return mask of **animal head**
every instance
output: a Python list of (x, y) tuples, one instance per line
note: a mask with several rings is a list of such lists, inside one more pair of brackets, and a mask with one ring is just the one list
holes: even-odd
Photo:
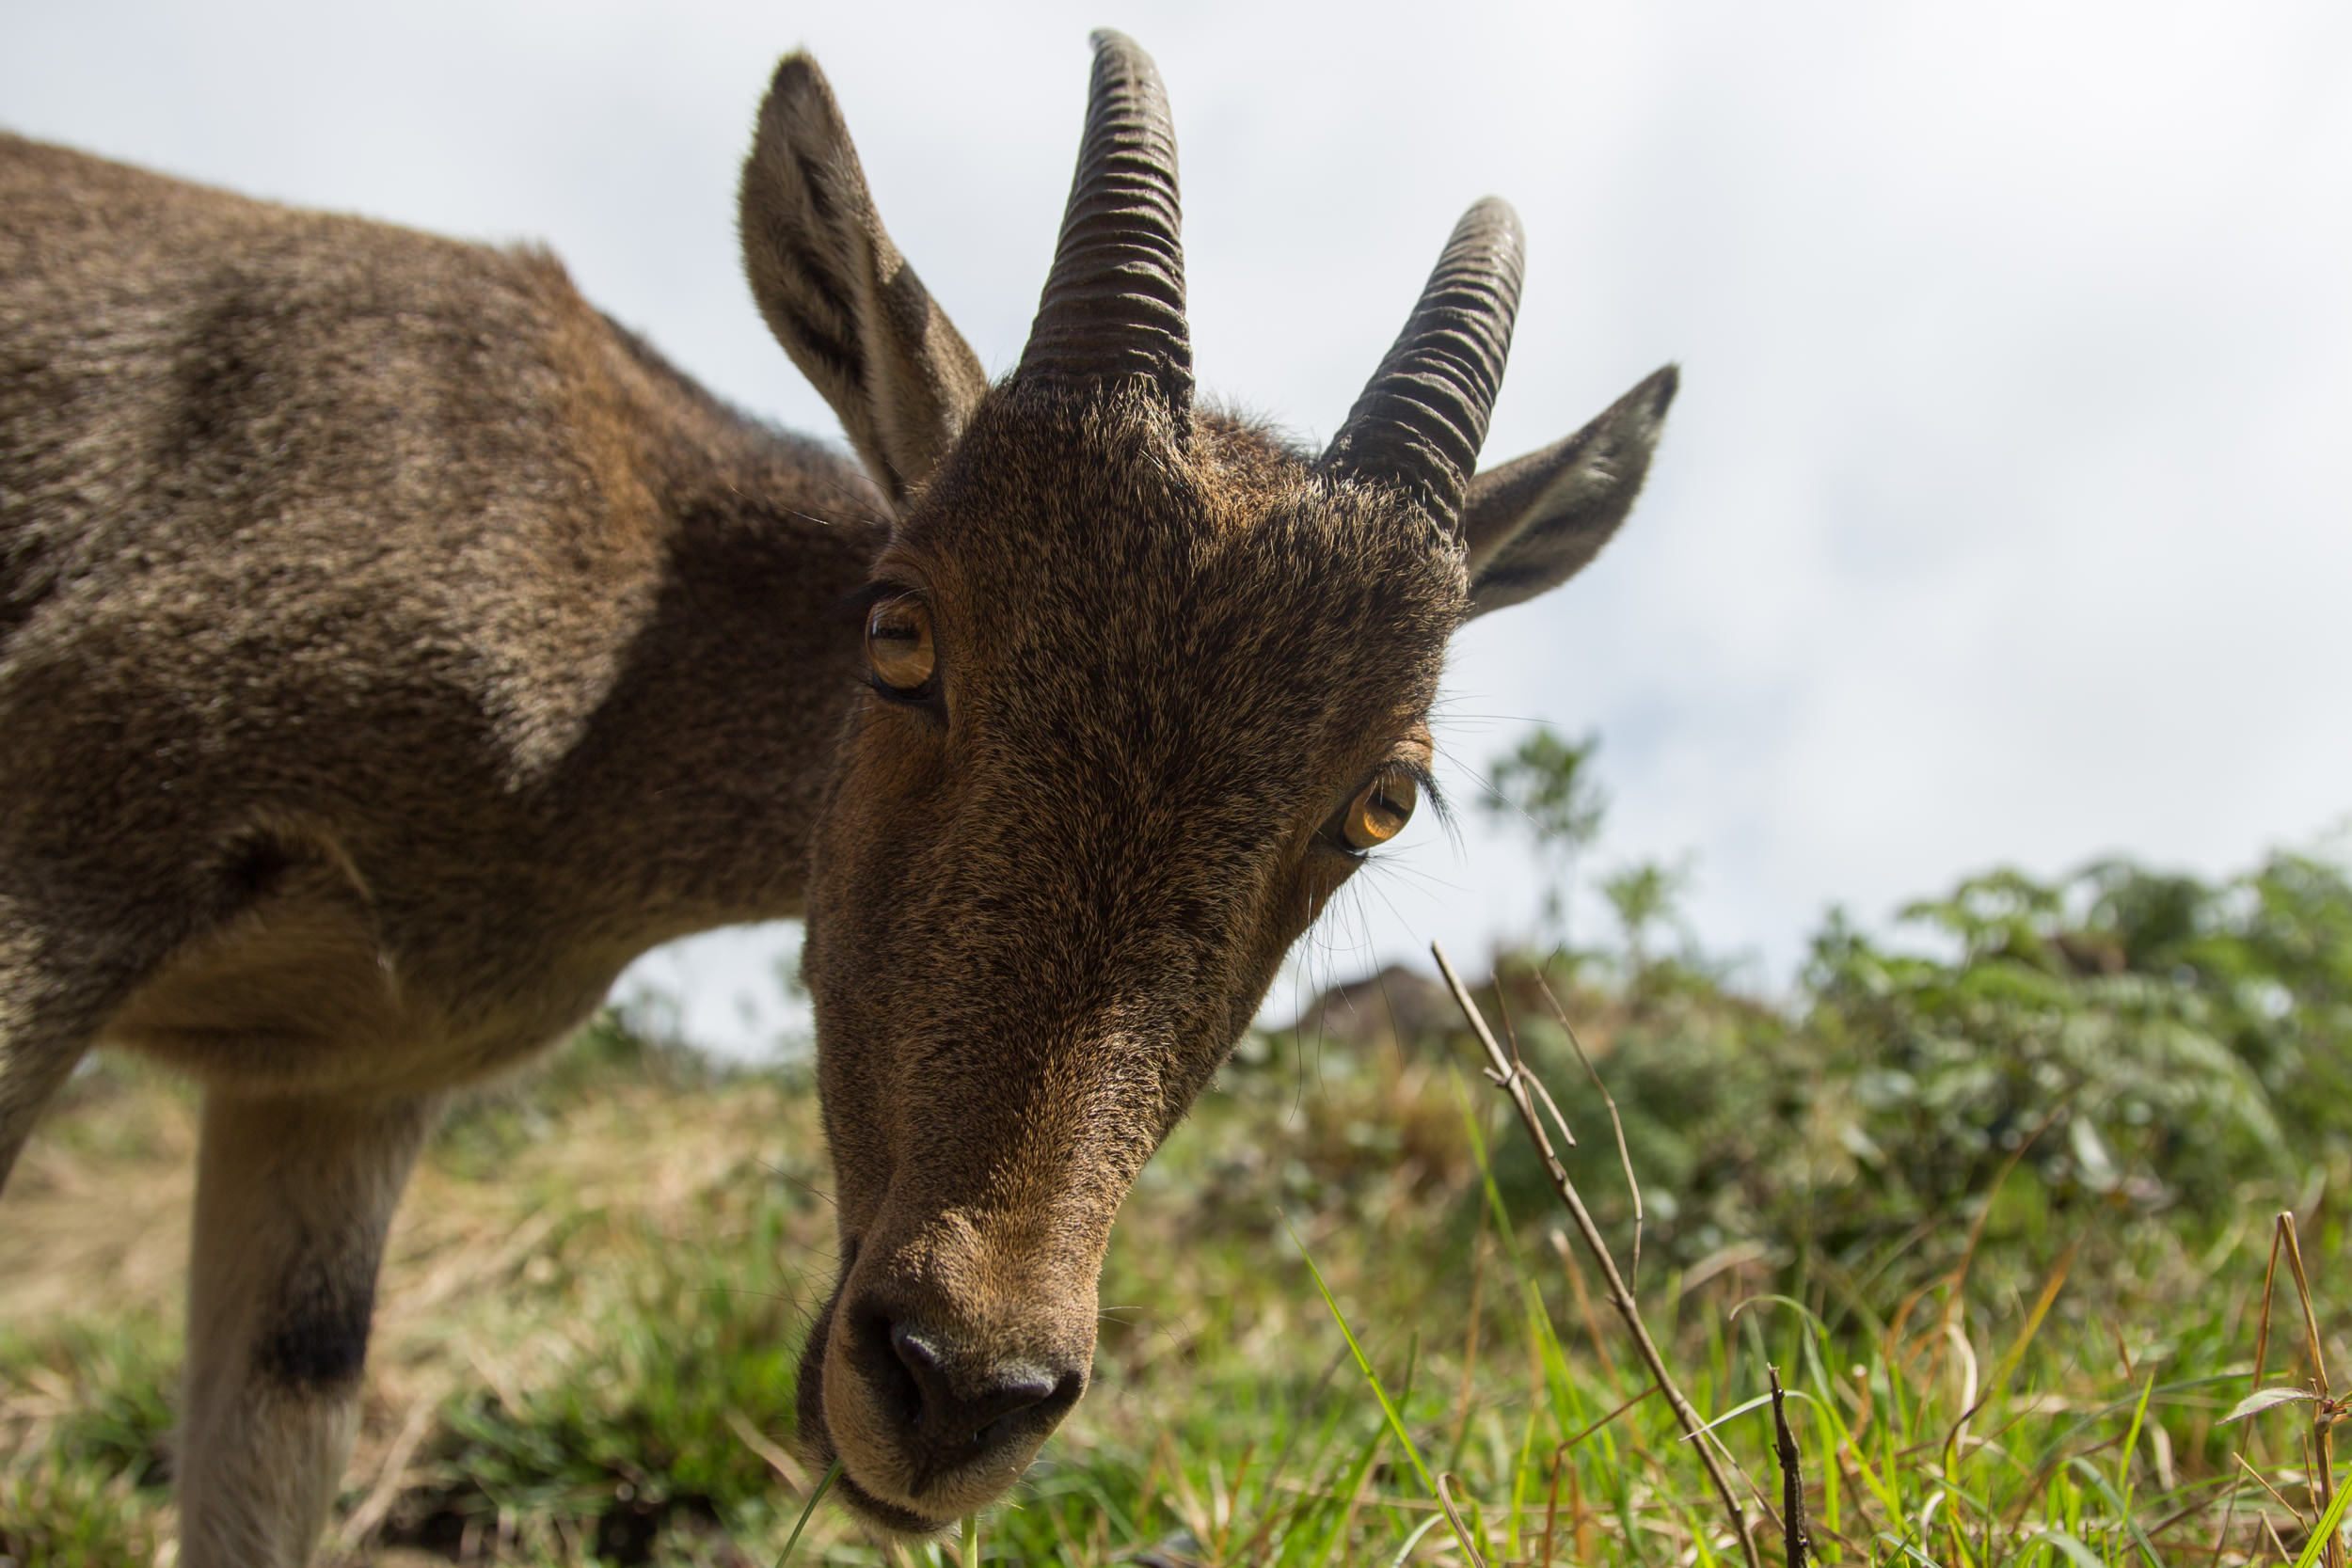
[(765, 103), (740, 193), (746, 267), (770, 326), (831, 403), (897, 515), (859, 609), (868, 687), (848, 718), (812, 864), (805, 972), (816, 1004), (825, 1119), (836, 1169), (843, 1271), (803, 1359), (801, 1439), (863, 1515), (890, 1530), (926, 1532), (1002, 1495), (1083, 1390), (1095, 1340), (1097, 1276), (1114, 1216), (1135, 1177), (1251, 1020), (1285, 952), (1370, 851), (1400, 831), (1428, 782), (1430, 710), (1448, 638), (1465, 620), (1554, 587), (1596, 555), (1633, 503), (1676, 381), (1662, 370), (1566, 441), (1485, 474), (1473, 473), (1510, 336), (1522, 260), (1517, 216), (1500, 200), (1476, 204), (1455, 230), (1406, 325), (1331, 444), (1318, 455), (1196, 404), (1185, 321), (1173, 135), (1154, 66), (1129, 40), (1099, 34), (1086, 131), (1054, 264), (1019, 369), (994, 388), (887, 238), (824, 79), (804, 56), (784, 62)]

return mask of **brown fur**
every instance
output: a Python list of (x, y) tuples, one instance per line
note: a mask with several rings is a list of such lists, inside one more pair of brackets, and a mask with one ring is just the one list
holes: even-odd
[[(1458, 522), (1384, 484), (1337, 478), (1248, 426), (1113, 385), (1011, 382), (994, 390), (882, 230), (822, 76), (797, 55), (779, 70), (744, 176), (743, 235), (752, 285), (780, 340), (836, 406), (867, 469), (730, 413), (581, 302), (552, 260), (273, 207), (19, 140), (0, 139), (0, 1180), (47, 1097), (92, 1042), (110, 1039), (178, 1063), (207, 1085), (180, 1483), (188, 1568), (303, 1561), (341, 1474), (382, 1231), (439, 1097), (560, 1038), (645, 947), (710, 925), (804, 913), (847, 1266), (804, 1362), (803, 1445), (845, 1463), (844, 1495), (883, 1528), (923, 1531), (1001, 1495), (1085, 1384), (1102, 1248), (1127, 1186), (1251, 1018), (1282, 956), (1356, 863), (1323, 829), (1376, 768), (1426, 758), (1425, 718), (1449, 635), (1468, 613), (1546, 588), (1589, 559), (1631, 504), (1673, 384), (1663, 372), (1575, 438), (1477, 483)], [(922, 594), (937, 639), (935, 689), (911, 702), (867, 685), (852, 596), (873, 582)]]

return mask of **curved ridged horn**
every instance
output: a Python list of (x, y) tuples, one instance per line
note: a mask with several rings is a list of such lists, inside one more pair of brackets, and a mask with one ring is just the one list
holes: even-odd
[(1522, 278), (1523, 239), (1518, 215), (1507, 202), (1489, 197), (1471, 207), (1457, 225), (1408, 322), (1323, 455), (1319, 466), (1333, 472), (1399, 480), (1415, 488), (1444, 525), (1455, 525), (1503, 372)]
[(1191, 353), (1185, 318), (1175, 140), (1163, 88), (1152, 59), (1127, 37), (1105, 29), (1090, 36), (1095, 54), (1086, 130), (1052, 268), (1015, 379), (1107, 380), (1140, 374), (1157, 382), (1173, 407), (1187, 407), (1192, 390)]

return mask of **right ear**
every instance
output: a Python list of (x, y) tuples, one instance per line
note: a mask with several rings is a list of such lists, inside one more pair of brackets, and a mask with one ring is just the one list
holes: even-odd
[(866, 468), (896, 507), (925, 483), (956, 440), (988, 384), (977, 357), (897, 251), (875, 212), (857, 157), (825, 78), (810, 57), (797, 52), (781, 62), (762, 107), (739, 191), (739, 223), (747, 275), (761, 313), (789, 356), (834, 407)]
[(1475, 476), (1468, 485), (1461, 524), (1469, 558), (1472, 617), (1534, 597), (1565, 580), (1591, 562), (1623, 522), (1640, 491), (1666, 413), (1678, 386), (1678, 371), (1670, 364), (1646, 378), (1573, 436)]

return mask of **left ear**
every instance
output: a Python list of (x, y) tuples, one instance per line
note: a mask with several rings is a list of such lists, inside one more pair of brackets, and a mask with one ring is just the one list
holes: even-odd
[(1654, 372), (1581, 430), (1562, 441), (1476, 475), (1469, 484), (1461, 515), (1470, 581), (1470, 613), (1472, 617), (1529, 599), (1560, 584), (1586, 565), (1615, 532), (1639, 495), (1665, 414), (1678, 388), (1678, 369), (1670, 364)]
[(864, 466), (896, 509), (932, 476), (988, 387), (975, 355), (893, 245), (874, 208), (858, 159), (830, 88), (812, 58), (797, 52), (780, 63), (763, 104), (739, 190), (739, 232), (746, 271), (755, 299), (779, 343), (834, 408)]

